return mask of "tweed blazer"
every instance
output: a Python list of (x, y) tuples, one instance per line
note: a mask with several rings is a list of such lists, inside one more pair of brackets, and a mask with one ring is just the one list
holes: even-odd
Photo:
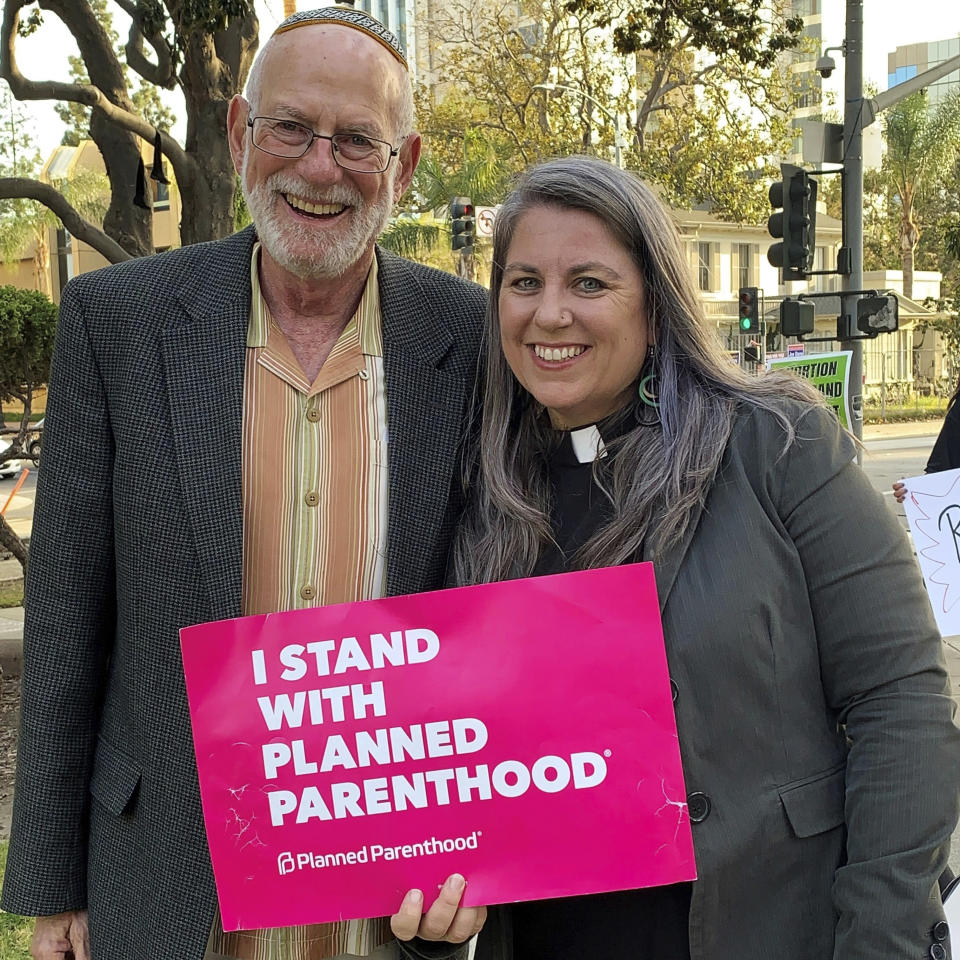
[[(796, 426), (796, 438), (786, 451), (784, 427), (772, 414), (749, 407), (740, 411), (708, 499), (679, 543), (654, 560), (699, 879), (693, 884), (689, 928), (691, 960), (922, 960), (948, 950), (937, 883), (957, 819), (960, 744), (939, 636), (909, 543), (893, 514), (853, 461), (855, 450), (831, 411), (788, 403), (783, 410)], [(476, 960), (525, 960), (512, 956), (509, 908), (494, 908), (480, 937)]]
[[(255, 233), (250, 229), (229, 238), (123, 264), (75, 279), (64, 290), (53, 367), (27, 584), (21, 729), (13, 825), (1, 904), (8, 911), (34, 916), (87, 907), (95, 960), (199, 960), (203, 955), (217, 900), (204, 832), (178, 638), (181, 626), (240, 615), (242, 554), (241, 437), (245, 344), (251, 297), (250, 262)], [(378, 251), (389, 439), (387, 591), (393, 595), (441, 586), (448, 544), (458, 511), (454, 465), (474, 379), (485, 293), (481, 287)]]

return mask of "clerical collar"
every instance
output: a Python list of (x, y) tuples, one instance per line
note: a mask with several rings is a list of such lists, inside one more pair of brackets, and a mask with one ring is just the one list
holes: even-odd
[(573, 452), (579, 464), (591, 463), (607, 456), (607, 450), (597, 424), (592, 424), (570, 431), (568, 433)]

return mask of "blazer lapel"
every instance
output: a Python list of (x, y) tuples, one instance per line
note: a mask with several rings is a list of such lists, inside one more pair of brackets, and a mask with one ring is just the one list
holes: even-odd
[(429, 581), (428, 570), (435, 565), (441, 527), (446, 516), (468, 393), (472, 386), (464, 377), (442, 371), (441, 362), (452, 345), (452, 336), (443, 321), (442, 311), (458, 309), (456, 303), (440, 304), (425, 296), (416, 275), (405, 262), (378, 249), (387, 403), (389, 486), (387, 593), (391, 595), (415, 592), (437, 586)]
[(186, 277), (177, 295), (184, 312), (175, 314), (164, 330), (163, 353), (178, 468), (184, 489), (185, 519), (192, 531), (202, 576), (209, 599), (212, 619), (229, 619), (241, 614), (242, 548), (242, 500), (241, 477), (243, 389), (246, 333), (250, 308), (250, 261), (255, 235), (250, 229), (208, 247), (197, 269)]
[(643, 561), (653, 561), (661, 616), (662, 616), (682, 563), (696, 532), (703, 508), (698, 504), (692, 512), (689, 523), (682, 537), (668, 548), (657, 558), (652, 557), (650, 545), (654, 531), (659, 525), (662, 518), (662, 506), (658, 511), (654, 529), (646, 536), (643, 552)]

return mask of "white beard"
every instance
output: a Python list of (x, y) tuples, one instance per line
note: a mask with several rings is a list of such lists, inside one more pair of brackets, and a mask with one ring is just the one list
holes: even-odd
[[(334, 279), (341, 276), (361, 258), (371, 243), (384, 229), (392, 211), (396, 166), (391, 166), (381, 198), (368, 205), (359, 192), (345, 184), (336, 184), (320, 189), (296, 174), (279, 171), (248, 190), (247, 182), (248, 152), (244, 158), (241, 180), (242, 191), (261, 243), (272, 259), (289, 272), (302, 279)], [(341, 204), (352, 208), (349, 221), (337, 234), (309, 224), (292, 222), (279, 205), (287, 203), (280, 193), (291, 194), (299, 198), (318, 203)]]

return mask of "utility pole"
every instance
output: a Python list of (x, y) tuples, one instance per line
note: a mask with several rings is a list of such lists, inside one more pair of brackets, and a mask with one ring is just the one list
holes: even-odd
[[(863, 0), (846, 0), (846, 31), (844, 47), (845, 65), (845, 102), (843, 132), (843, 179), (842, 212), (846, 243), (850, 258), (850, 272), (843, 276), (841, 306), (845, 332), (849, 335), (857, 332), (857, 296), (849, 292), (861, 290), (863, 267), (863, 216), (862, 212), (863, 190)], [(861, 339), (841, 340), (841, 348), (851, 351), (849, 383), (852, 433), (862, 440), (863, 420), (863, 348)]]

